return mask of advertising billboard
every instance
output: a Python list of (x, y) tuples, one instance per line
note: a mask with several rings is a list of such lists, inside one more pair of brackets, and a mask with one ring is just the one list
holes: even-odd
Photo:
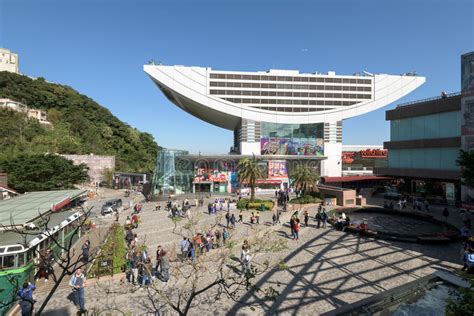
[(286, 178), (288, 177), (286, 167), (286, 162), (283, 160), (269, 160), (268, 163), (268, 178), (271, 179), (279, 179)]
[(288, 138), (266, 137), (262, 137), (260, 142), (262, 155), (310, 155), (323, 156), (324, 152), (323, 143), (323, 139), (302, 139)]

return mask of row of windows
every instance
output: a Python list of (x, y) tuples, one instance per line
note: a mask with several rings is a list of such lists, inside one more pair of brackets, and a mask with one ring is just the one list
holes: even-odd
[(311, 93), (289, 92), (278, 92), (256, 91), (244, 91), (222, 90), (210, 90), (210, 95), (229, 95), (260, 96), (269, 96), (292, 97), (299, 97), (322, 98), (335, 98), (358, 99), (371, 99), (371, 95), (365, 94), (351, 94), (329, 93)]
[(365, 91), (370, 92), (372, 87), (368, 86), (335, 86), (313, 85), (277, 84), (262, 84), (258, 83), (222, 82), (215, 82), (214, 81), (210, 82), (210, 87), (224, 87), (249, 88), (284, 89), (291, 89), (314, 90), (327, 90), (350, 91)]
[(266, 107), (255, 107), (253, 108), (259, 109), (272, 111), (281, 112), (289, 112), (293, 113), (296, 112), (314, 112), (327, 110), (323, 108), (296, 108), (292, 107), (290, 108), (286, 108)]
[(371, 84), (371, 79), (362, 79), (340, 78), (314, 77), (302, 77), (280, 76), (258, 75), (251, 75), (229, 74), (211, 73), (210, 76), (211, 79), (220, 79), (243, 80), (257, 80), (280, 81), (307, 82), (315, 82), (338, 83), (367, 84)]
[(317, 100), (319, 101), (307, 100), (285, 100), (263, 99), (251, 99), (229, 98), (225, 98), (223, 99), (231, 102), (241, 104), (239, 103), (258, 104), (275, 104), (298, 105), (318, 105), (341, 106), (351, 106), (360, 102), (354, 101), (323, 101)]

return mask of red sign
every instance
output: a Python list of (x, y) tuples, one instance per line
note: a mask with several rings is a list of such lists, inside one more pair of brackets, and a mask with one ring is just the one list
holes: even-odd
[(54, 212), (58, 211), (72, 202), (71, 201), (69, 198), (66, 198), (66, 199), (57, 204), (53, 205), (51, 210)]
[(361, 158), (386, 158), (388, 153), (389, 152), (385, 149), (368, 149), (364, 150), (361, 150), (360, 153)]
[(354, 158), (355, 154), (354, 152), (343, 152), (342, 155), (342, 159), (343, 163), (348, 164), (350, 164), (354, 162)]

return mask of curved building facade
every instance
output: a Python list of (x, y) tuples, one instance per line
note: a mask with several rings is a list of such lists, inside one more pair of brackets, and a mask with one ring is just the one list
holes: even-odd
[(210, 68), (198, 67), (154, 65), (145, 65), (144, 70), (170, 101), (185, 111), (207, 122), (234, 132), (234, 143), (230, 152), (245, 155), (276, 155), (285, 156), (302, 155), (328, 158), (321, 163), (321, 176), (337, 176), (341, 175), (342, 121), (351, 117), (367, 113), (391, 103), (408, 94), (425, 82), (425, 78), (411, 74), (403, 75), (372, 74), (356, 75), (337, 75), (333, 72), (306, 74), (291, 70), (271, 70), (263, 72), (218, 71)]

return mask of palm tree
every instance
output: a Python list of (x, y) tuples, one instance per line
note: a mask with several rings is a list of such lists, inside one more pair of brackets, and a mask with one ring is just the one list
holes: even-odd
[(240, 160), (237, 166), (238, 178), (241, 184), (245, 182), (247, 183), (251, 190), (251, 194), (250, 199), (252, 203), (255, 199), (255, 188), (257, 179), (265, 177), (263, 171), (259, 166), (258, 161), (255, 157), (251, 158), (244, 158)]
[(303, 191), (303, 195), (307, 193), (308, 189), (314, 185), (320, 178), (316, 171), (312, 168), (305, 164), (302, 164), (297, 166), (291, 173), (290, 177), (295, 187), (300, 189)]

